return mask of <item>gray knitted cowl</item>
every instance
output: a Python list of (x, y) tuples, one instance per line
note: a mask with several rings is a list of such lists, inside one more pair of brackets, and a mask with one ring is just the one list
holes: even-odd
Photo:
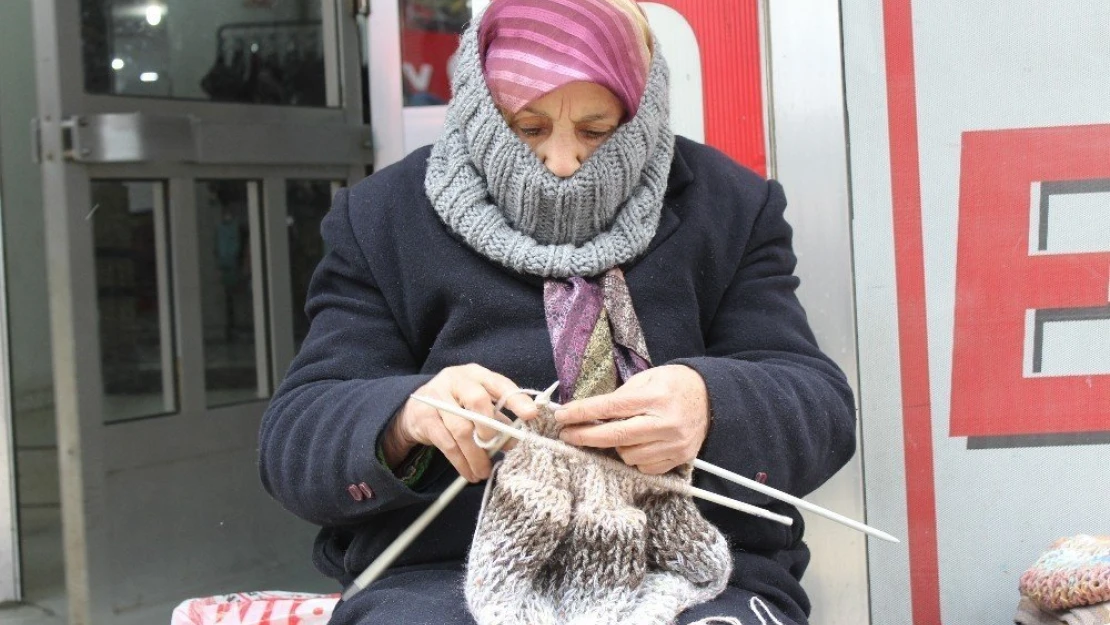
[(549, 278), (597, 275), (643, 254), (657, 230), (674, 150), (674, 136), (669, 124), (668, 69), (655, 42), (655, 52), (638, 113), (620, 127), (582, 165), (574, 175), (564, 179), (554, 176), (510, 127), (496, 107), (483, 75), (479, 52), (477, 18), (464, 32), (452, 81), (453, 96), (447, 110), (444, 134), (434, 145), (428, 160), (425, 184), (426, 194), (445, 225), (476, 252), (514, 271)]

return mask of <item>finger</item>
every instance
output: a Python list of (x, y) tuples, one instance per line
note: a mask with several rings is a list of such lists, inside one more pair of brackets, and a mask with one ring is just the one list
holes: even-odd
[(522, 419), (529, 420), (538, 416), (538, 410), (528, 396), (517, 393), (520, 389), (511, 379), (473, 363), (459, 368), (465, 378), (482, 386), (485, 390), (488, 396), (497, 401), (504, 397), (508, 397), (505, 407)]
[(538, 410), (533, 399), (526, 394), (518, 393), (519, 387), (508, 378), (495, 372), (483, 369), (481, 375), (477, 381), (483, 385), (489, 395), (499, 400), (505, 398), (505, 408), (511, 411), (519, 418), (527, 421), (536, 418), (538, 414)]
[(427, 437), (434, 446), (440, 450), (460, 475), (472, 483), (477, 481), (468, 461), (459, 446), (454, 437), (448, 430), (441, 420), (436, 420), (428, 426)]
[(505, 407), (522, 420), (527, 421), (533, 420), (539, 416), (539, 410), (533, 398), (527, 394), (515, 393), (507, 398), (505, 402)]
[[(488, 417), (495, 417), (493, 402), (487, 391), (482, 385), (468, 381), (456, 385), (453, 390), (454, 400), (461, 407)], [(471, 428), (477, 432), (477, 436), (484, 440), (488, 440), (497, 435), (496, 431), (486, 426), (474, 423)]]
[(625, 392), (619, 389), (615, 392), (573, 401), (565, 404), (554, 412), (558, 424), (569, 425), (633, 417), (643, 413), (643, 403), (636, 394)]
[(650, 475), (661, 475), (670, 471), (681, 464), (681, 463), (670, 460), (664, 460), (658, 462), (642, 465), (638, 465), (637, 468), (643, 473)]
[(472, 423), (465, 419), (449, 413), (441, 413), (441, 417), (447, 429), (451, 434), (470, 468), (473, 482), (479, 481), (488, 478), (491, 466), (488, 453), (474, 443), (473, 436), (474, 427)]
[(644, 444), (659, 440), (648, 416), (610, 421), (599, 424), (568, 426), (561, 431), (560, 437), (563, 441), (572, 445), (599, 448), (618, 448)]
[(624, 463), (630, 466), (650, 465), (662, 461), (669, 460), (669, 450), (664, 445), (657, 443), (647, 443), (643, 444), (620, 447), (617, 447), (616, 450), (619, 456)]

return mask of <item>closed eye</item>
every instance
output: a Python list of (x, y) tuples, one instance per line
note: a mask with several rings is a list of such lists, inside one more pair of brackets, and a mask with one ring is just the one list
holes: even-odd
[(600, 130), (584, 129), (579, 132), (586, 138), (593, 141), (598, 141), (606, 139), (612, 134), (613, 130)]

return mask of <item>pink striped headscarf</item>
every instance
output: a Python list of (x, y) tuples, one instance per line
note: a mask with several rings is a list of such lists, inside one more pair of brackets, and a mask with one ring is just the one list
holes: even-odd
[(646, 34), (636, 18), (629, 14), (633, 2), (627, 10), (608, 0), (494, 0), (482, 19), (479, 32), (479, 46), (486, 82), (498, 106), (514, 114), (531, 102), (570, 82), (585, 81), (600, 84), (614, 93), (624, 106), (629, 118), (635, 115), (645, 88), (651, 54)]

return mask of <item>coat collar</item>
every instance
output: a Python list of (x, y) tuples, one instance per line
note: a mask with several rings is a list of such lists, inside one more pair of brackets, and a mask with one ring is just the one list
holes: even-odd
[(681, 140), (678, 140), (675, 149), (659, 223), (657, 230), (651, 242), (642, 255), (625, 266), (626, 270), (631, 268), (643, 258), (652, 253), (676, 231), (681, 224), (681, 219), (675, 211), (675, 205), (674, 198), (685, 190), (694, 180), (694, 174), (683, 155), (681, 147)]
[(683, 140), (680, 138), (676, 138), (676, 144), (667, 186), (666, 195), (669, 196), (680, 192), (694, 180), (693, 172), (684, 157), (682, 147)]

